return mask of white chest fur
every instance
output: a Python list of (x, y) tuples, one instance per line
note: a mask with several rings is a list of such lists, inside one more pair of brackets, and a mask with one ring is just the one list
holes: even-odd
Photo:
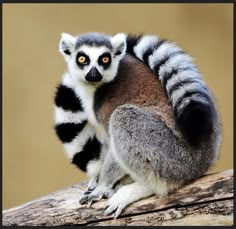
[(90, 123), (94, 126), (97, 126), (98, 124), (98, 122), (95, 115), (93, 107), (94, 105), (94, 96), (96, 88), (91, 85), (87, 84), (79, 84), (74, 88), (76, 93), (81, 99), (81, 101), (88, 119)]
[(79, 82), (72, 77), (67, 73), (64, 76), (63, 80), (63, 84), (69, 87), (74, 89), (75, 93), (77, 94), (80, 99), (82, 103), (82, 105), (87, 116), (88, 122), (96, 129), (96, 133), (98, 138), (101, 139), (103, 134), (103, 129), (101, 125), (98, 122), (95, 115), (94, 110), (94, 96), (96, 89), (94, 86), (83, 82)]

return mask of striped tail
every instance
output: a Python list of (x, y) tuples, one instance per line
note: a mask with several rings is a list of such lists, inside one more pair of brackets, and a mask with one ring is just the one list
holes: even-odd
[(209, 138), (213, 129), (216, 112), (214, 104), (214, 100), (207, 86), (203, 81), (201, 75), (196, 66), (192, 63), (192, 58), (188, 55), (178, 46), (165, 40), (160, 39), (156, 36), (150, 35), (144, 35), (140, 36), (127, 36), (127, 53), (136, 57), (148, 65), (161, 82), (166, 91), (168, 98), (171, 103), (176, 121), (176, 123), (186, 140), (193, 146), (198, 146), (203, 141)]
[(60, 140), (64, 145), (65, 151), (71, 162), (83, 171), (87, 171), (87, 167), (90, 162), (99, 160), (101, 147), (101, 144), (97, 138), (95, 130), (88, 122), (87, 115), (84, 111), (82, 104), (79, 97), (78, 97), (73, 89), (66, 85), (62, 83), (57, 88), (55, 96), (55, 124), (54, 128), (57, 135)]

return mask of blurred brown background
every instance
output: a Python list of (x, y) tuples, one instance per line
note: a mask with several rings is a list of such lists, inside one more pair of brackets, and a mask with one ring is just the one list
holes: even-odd
[(54, 114), (53, 99), (56, 85), (60, 80), (65, 68), (64, 60), (57, 50), (61, 32), (67, 32), (73, 35), (90, 31), (103, 32), (113, 34), (117, 32), (147, 33), (153, 33), (176, 42), (192, 55), (204, 76), (205, 80), (215, 95), (222, 118), (223, 134), (220, 159), (211, 171), (221, 171), (233, 167), (233, 4), (228, 4), (3, 4), (3, 208), (9, 208), (78, 182), (86, 178), (85, 174), (81, 172), (71, 165), (64, 154), (63, 147), (55, 135), (53, 130)]

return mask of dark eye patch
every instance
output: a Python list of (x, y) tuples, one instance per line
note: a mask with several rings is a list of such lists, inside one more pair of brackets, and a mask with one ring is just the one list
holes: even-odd
[(82, 69), (84, 68), (84, 66), (88, 65), (90, 62), (90, 58), (89, 60), (88, 54), (87, 56), (84, 52), (80, 51), (82, 52), (78, 52), (76, 56), (76, 62), (78, 66)]
[(102, 66), (103, 66), (104, 69), (106, 69), (110, 66), (111, 62), (111, 54), (108, 52), (104, 53), (98, 58), (98, 64)]

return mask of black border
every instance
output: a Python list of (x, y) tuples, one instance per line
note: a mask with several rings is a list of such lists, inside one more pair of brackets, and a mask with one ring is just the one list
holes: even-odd
[(189, 0), (146, 0), (148, 1), (140, 0), (104, 0), (100, 1), (96, 0), (67, 0), (69, 1), (63, 0), (60, 1), (56, 0), (21, 0), (23, 1), (16, 0), (4, 0), (1, 2), (6, 3), (145, 3), (143, 4), (152, 3), (234, 3), (234, 1), (232, 0)]
[[(142, 4), (155, 3), (184, 3), (188, 4), (195, 3), (202, 3), (200, 4), (209, 3), (220, 3), (225, 4), (229, 3), (233, 4), (233, 64), (235, 59), (234, 51), (235, 49), (234, 43), (235, 33), (234, 27), (235, 23), (235, 19), (234, 15), (235, 11), (234, 2), (233, 0), (146, 0), (148, 1), (140, 0), (101, 0), (103, 1), (95, 0), (47, 0), (4, 0), (1, 2), (0, 11), (1, 17), (2, 19), (0, 27), (1, 27), (1, 38), (3, 38), (2, 34), (3, 20), (3, 11), (2, 4), (11, 4), (32, 3), (30, 4), (39, 3), (45, 3), (43, 4), (49, 3), (47, 4), (54, 3), (59, 3), (57, 4), (63, 3), (67, 4), (74, 3), (78, 3), (82, 4), (89, 3), (101, 3), (99, 4), (105, 3), (109, 4), (108, 3), (112, 4), (117, 3), (138, 3)], [(2, 98), (0, 104), (0, 108), (1, 128), (3, 123), (2, 120)], [(236, 84), (234, 78), (233, 80), (233, 96), (234, 100), (236, 95), (234, 89)], [(1, 53), (1, 59), (3, 59), (3, 46), (1, 41), (1, 47), (0, 45)], [(2, 92), (2, 77), (0, 79), (1, 97), (1, 99), (3, 95)], [(1, 153), (2, 151), (2, 127), (0, 133), (1, 137), (0, 141), (1, 145)], [(235, 145), (234, 143), (236, 140), (234, 135), (233, 150), (233, 152), (235, 151)], [(1, 75), (3, 75), (2, 60), (0, 65), (1, 67)], [(236, 109), (233, 103), (233, 113), (235, 114)], [(234, 127), (233, 132), (233, 134), (236, 126), (235, 121), (235, 120), (236, 119), (233, 119), (234, 123)], [(1, 217), (2, 215), (2, 195), (1, 197)], [(233, 78), (235, 75), (235, 67), (233, 67)], [(2, 194), (2, 182), (0, 183), (0, 190)], [(56, 228), (67, 227), (65, 226), (53, 226)], [(233, 217), (233, 223), (232, 227), (234, 226), (235, 222), (235, 217)], [(2, 152), (0, 156), (1, 164), (2, 166)], [(192, 228), (192, 226), (183, 226), (186, 228)], [(1, 227), (5, 227), (2, 224), (2, 216), (1, 219)], [(235, 157), (234, 153), (233, 154), (233, 158), (234, 162), (235, 162)], [(25, 226), (26, 228), (30, 228), (34, 226)], [(138, 226), (129, 226), (130, 228), (134, 227), (136, 228)], [(171, 227), (175, 227), (173, 226), (166, 226), (165, 228)], [(117, 228), (122, 228), (122, 226), (117, 226)], [(206, 226), (197, 226), (199, 227), (203, 227), (204, 228)], [(235, 205), (235, 197), (234, 199), (234, 207)], [(235, 183), (235, 176), (234, 178), (234, 185)], [(233, 168), (234, 170), (235, 163), (234, 164)], [(2, 176), (1, 176), (1, 182), (2, 181)], [(144, 227), (146, 226), (140, 226), (142, 227), (140, 228)], [(2, 175), (2, 171), (1, 169), (1, 173)], [(158, 227), (162, 227), (164, 226), (160, 226)], [(150, 226), (153, 227), (155, 226)]]

